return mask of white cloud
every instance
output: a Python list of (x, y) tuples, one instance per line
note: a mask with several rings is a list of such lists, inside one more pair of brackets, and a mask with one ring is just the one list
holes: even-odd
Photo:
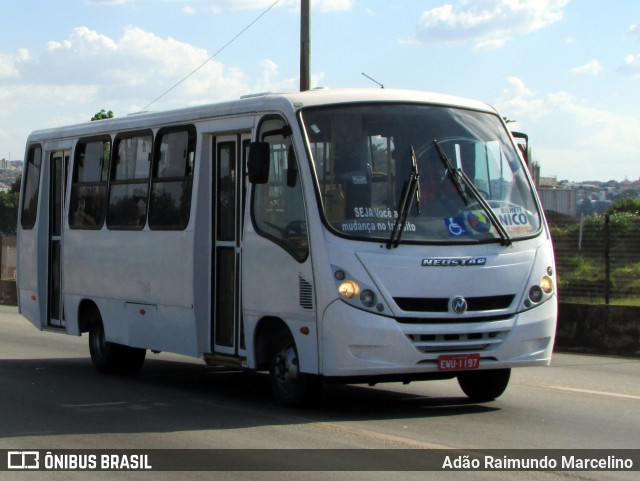
[[(519, 129), (528, 133), (532, 144), (534, 159), (542, 164), (542, 175), (556, 175), (560, 178), (575, 180), (606, 180), (638, 177), (637, 154), (640, 150), (640, 139), (637, 134), (640, 129), (640, 119), (619, 114), (599, 108), (578, 100), (568, 93), (561, 91), (546, 94), (533, 91), (527, 87), (521, 79), (511, 77), (495, 105), (502, 114), (517, 120)], [(606, 169), (601, 168), (603, 164), (607, 165)], [(609, 178), (602, 178), (603, 174)]]
[[(6, 75), (21, 76), (25, 84), (49, 85), (54, 87), (85, 85), (97, 95), (114, 98), (116, 102), (129, 101), (134, 104), (152, 100), (149, 96), (159, 95), (199, 67), (198, 71), (183, 82), (164, 102), (166, 108), (198, 101), (207, 102), (242, 95), (251, 87), (244, 73), (214, 60), (207, 61), (211, 55), (206, 50), (171, 37), (163, 38), (139, 28), (127, 27), (120, 38), (114, 39), (86, 27), (77, 27), (66, 39), (49, 41), (44, 52), (37, 59), (27, 62), (17, 71), (16, 62), (4, 62), (4, 57), (0, 57), (0, 66), (14, 67)], [(47, 72), (46, 78), (42, 76), (42, 72)], [(80, 97), (76, 103), (85, 97)]]
[(298, 78), (282, 78), (279, 67), (274, 61), (267, 60), (262, 63), (262, 74), (252, 79), (241, 68), (227, 65), (215, 60), (207, 61), (211, 55), (207, 50), (170, 37), (163, 38), (139, 28), (127, 27), (119, 38), (111, 38), (87, 27), (77, 27), (66, 38), (50, 40), (39, 55), (32, 57), (26, 49), (19, 50), (14, 54), (0, 54), (0, 118), (13, 120), (10, 125), (3, 125), (5, 138), (10, 138), (12, 142), (3, 142), (3, 148), (18, 152), (17, 144), (23, 149), (26, 130), (86, 121), (101, 108), (113, 110), (119, 116), (140, 110), (165, 92), (171, 91), (151, 106), (151, 110), (161, 110), (236, 98), (249, 92), (268, 90), (297, 90)]
[(64, 42), (54, 41), (48, 41), (46, 45), (46, 49), (49, 51), (52, 51), (64, 48), (69, 48), (71, 47), (71, 43), (69, 41), (65, 40)]
[(88, 27), (76, 27), (68, 39), (63, 42), (63, 48), (72, 49), (75, 54), (92, 54), (92, 53), (104, 50), (115, 51), (117, 48), (117, 43), (108, 37), (88, 28)]
[(603, 67), (601, 63), (595, 59), (593, 59), (583, 65), (571, 69), (571, 72), (578, 74), (583, 74), (590, 75), (595, 77), (599, 75), (602, 71)]
[(543, 102), (535, 97), (534, 93), (526, 86), (522, 80), (516, 77), (509, 77), (507, 80), (507, 87), (502, 91), (502, 95), (498, 100), (497, 104), (502, 113), (510, 118), (515, 118), (519, 119), (523, 117), (533, 119), (537, 119), (545, 114), (545, 107)]
[(620, 71), (626, 75), (630, 76), (634, 78), (640, 78), (640, 54), (630, 54), (625, 57), (623, 65), (620, 67)]
[[(112, 38), (88, 27), (77, 27), (65, 38), (51, 39), (37, 55), (22, 48), (13, 53), (7, 52), (0, 53), (0, 117), (2, 124), (0, 143), (4, 156), (11, 152), (14, 158), (21, 156), (28, 133), (37, 129), (84, 122), (102, 108), (113, 110), (118, 117), (147, 108), (151, 110), (163, 110), (238, 98), (247, 93), (265, 91), (294, 91), (298, 89), (299, 79), (297, 71), (288, 77), (282, 73), (279, 65), (269, 58), (260, 63), (260, 71), (252, 77), (240, 67), (225, 64), (215, 59), (208, 61), (212, 54), (207, 50), (171, 37), (162, 37), (140, 28), (127, 27), (119, 37)], [(322, 74), (315, 73), (312, 78), (312, 86), (321, 84)], [(164, 93), (168, 93), (148, 108), (149, 103)]]
[(425, 11), (420, 18), (415, 41), (422, 43), (461, 41), (472, 41), (476, 50), (501, 47), (512, 39), (514, 35), (530, 33), (545, 27), (562, 19), (564, 9), (570, 0), (468, 0), (456, 5), (448, 4)]
[(11, 56), (4, 54), (0, 54), (0, 79), (13, 78), (19, 77), (19, 72), (15, 65), (15, 60)]
[[(260, 62), (261, 78), (261, 82), (253, 88), (253, 92), (289, 92), (299, 90), (300, 77), (280, 78), (280, 67), (277, 63), (270, 59), (265, 59)], [(318, 86), (323, 74), (318, 75), (312, 75), (311, 82), (311, 87)]]
[[(622, 73), (633, 78), (640, 78), (640, 54), (628, 54), (625, 58), (619, 70)], [(630, 35), (640, 40), (640, 25), (634, 24), (629, 27), (628, 31)]]
[(262, 71), (262, 77), (264, 82), (267, 83), (279, 73), (279, 68), (277, 64), (273, 61), (269, 59), (264, 59), (260, 64)]
[(31, 55), (28, 50), (24, 48), (20, 48), (17, 53), (15, 57), (16, 61), (19, 62), (23, 62), (27, 61), (31, 59)]
[(29, 52), (27, 49), (21, 48), (13, 55), (4, 54), (0, 53), (0, 80), (7, 79), (19, 78), (20, 76), (19, 68), (21, 63), (28, 62), (31, 57)]

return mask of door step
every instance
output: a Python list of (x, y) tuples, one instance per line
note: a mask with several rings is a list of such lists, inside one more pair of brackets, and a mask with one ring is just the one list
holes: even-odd
[(212, 366), (225, 366), (238, 368), (242, 368), (246, 366), (246, 358), (216, 353), (206, 353), (204, 356), (204, 360), (207, 365)]

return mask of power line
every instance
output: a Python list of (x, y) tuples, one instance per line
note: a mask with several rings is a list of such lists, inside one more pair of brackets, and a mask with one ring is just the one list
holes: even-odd
[(268, 7), (257, 17), (236, 35), (211, 56), (178, 82), (164, 92), (140, 110), (142, 112), (176, 88), (198, 71), (209, 62), (230, 45), (256, 23), (274, 7), (281, 1), (277, 0)]

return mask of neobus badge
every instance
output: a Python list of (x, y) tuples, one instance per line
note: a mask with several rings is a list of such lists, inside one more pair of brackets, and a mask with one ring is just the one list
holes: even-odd
[(456, 296), (451, 302), (451, 309), (454, 313), (459, 314), (464, 314), (466, 311), (468, 307), (467, 301), (462, 297), (460, 296)]
[(428, 258), (422, 260), (422, 266), (428, 267), (441, 266), (479, 266), (486, 265), (486, 257), (481, 257), (479, 258)]

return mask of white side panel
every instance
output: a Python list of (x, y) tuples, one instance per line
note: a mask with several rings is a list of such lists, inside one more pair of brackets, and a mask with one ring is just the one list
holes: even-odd
[[(245, 324), (249, 353), (253, 353), (253, 337), (257, 321), (265, 317), (274, 317), (282, 319), (288, 326), (295, 340), (300, 359), (300, 367), (303, 372), (318, 373), (318, 345), (315, 309), (306, 309), (300, 306), (300, 275), (313, 284), (311, 262), (309, 258), (303, 263), (298, 262), (282, 248), (252, 231), (245, 232), (243, 267), (243, 291)], [(305, 335), (300, 332), (301, 327), (307, 327), (310, 332)]]

